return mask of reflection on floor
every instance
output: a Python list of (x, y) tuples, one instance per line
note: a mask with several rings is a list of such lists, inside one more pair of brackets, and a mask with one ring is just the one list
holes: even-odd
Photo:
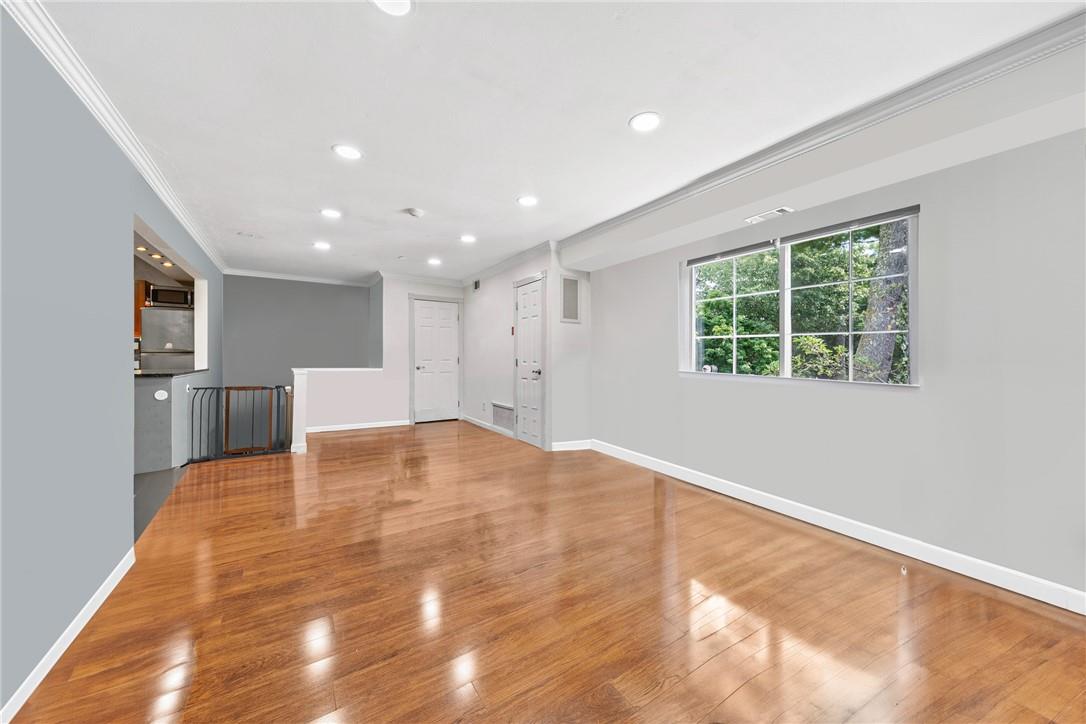
[(463, 422), (311, 435), (308, 454), (194, 464), (136, 544), (136, 563), (26, 704), (17, 721), (367, 722), (448, 720), (505, 721), (981, 721), (1086, 721), (1086, 619), (726, 498), (591, 451), (548, 453)]
[(144, 531), (183, 475), (186, 468), (180, 467), (165, 470), (138, 474), (134, 475), (134, 540), (138, 540)]

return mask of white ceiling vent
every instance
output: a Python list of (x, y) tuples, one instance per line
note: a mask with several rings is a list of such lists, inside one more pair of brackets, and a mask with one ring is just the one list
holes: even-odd
[(781, 216), (788, 213), (792, 213), (794, 209), (784, 206), (782, 206), (745, 219), (746, 223), (751, 224), (755, 224)]

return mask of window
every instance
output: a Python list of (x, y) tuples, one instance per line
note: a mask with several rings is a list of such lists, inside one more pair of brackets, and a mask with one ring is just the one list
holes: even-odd
[(694, 328), (696, 369), (712, 372), (766, 375), (779, 375), (780, 363), (779, 261), (777, 248), (711, 262), (695, 267)]
[(721, 255), (692, 260), (692, 369), (705, 372), (899, 384), (911, 384), (909, 288), (909, 260), (917, 212), (916, 208), (808, 234), (770, 241)]

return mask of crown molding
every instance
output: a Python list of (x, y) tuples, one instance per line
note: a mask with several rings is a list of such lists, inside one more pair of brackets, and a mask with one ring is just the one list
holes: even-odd
[(382, 270), (379, 273), (381, 279), (400, 281), (429, 285), (451, 287), (459, 289), (464, 286), (460, 280), (444, 278), (436, 278), (392, 272), (386, 272)]
[(39, 0), (0, 0), (0, 4), (53, 66), (125, 154), (152, 189), (220, 271), (225, 265), (171, 186), (149, 153)]
[(245, 269), (226, 268), (222, 270), (223, 276), (239, 276), (288, 281), (358, 287), (370, 287), (378, 280), (372, 275), (365, 281), (347, 281), (336, 279), (277, 273)]
[(462, 280), (461, 285), (465, 287), (472, 285), (474, 281), (487, 279), (517, 266), (522, 263), (543, 252), (548, 252), (554, 248), (554, 242), (544, 241), (515, 254)]
[(703, 176), (668, 194), (564, 238), (558, 242), (561, 249), (593, 237), (669, 206), (732, 183), (840, 140), (939, 100), (987, 82), (1080, 45), (1086, 41), (1086, 10), (1077, 10), (1065, 18), (950, 68), (805, 130), (731, 164)]

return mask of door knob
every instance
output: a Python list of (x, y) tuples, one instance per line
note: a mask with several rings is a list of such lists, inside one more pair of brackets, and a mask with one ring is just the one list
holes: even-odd
[(537, 375), (540, 376), (542, 375), (542, 370), (540, 369), (536, 369), (532, 371), (532, 373)]
[(418, 370), (422, 370), (422, 366), (416, 366), (415, 369)]

